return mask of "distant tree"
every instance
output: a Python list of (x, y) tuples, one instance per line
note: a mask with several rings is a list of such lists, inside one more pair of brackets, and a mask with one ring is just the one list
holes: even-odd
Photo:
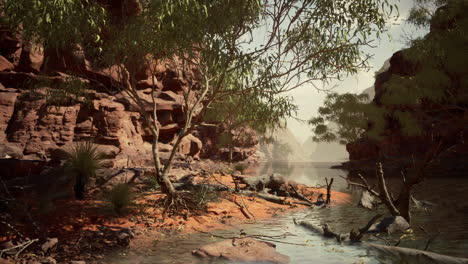
[[(382, 32), (385, 27), (385, 19), (392, 14), (394, 7), (385, 0), (357, 1), (337, 0), (315, 1), (297, 1), (293, 0), (267, 1), (191, 0), (185, 1), (141, 0), (141, 11), (135, 16), (121, 18), (124, 23), (114, 23), (101, 14), (101, 10), (94, 2), (77, 0), (59, 1), (19, 0), (5, 0), (2, 9), (13, 24), (30, 33), (31, 40), (62, 47), (74, 44), (88, 48), (96, 57), (101, 58), (100, 64), (113, 68), (112, 74), (120, 79), (116, 84), (136, 105), (144, 121), (144, 126), (151, 131), (153, 138), (153, 154), (157, 180), (166, 194), (171, 206), (180, 199), (169, 178), (169, 172), (179, 145), (183, 138), (203, 123), (203, 117), (211, 103), (234, 94), (244, 94), (253, 91), (258, 95), (280, 96), (284, 92), (308, 84), (314, 85), (314, 81), (329, 81), (357, 71), (366, 67), (369, 55), (363, 52), (362, 48), (369, 45), (374, 34)], [(184, 78), (189, 82), (184, 93), (184, 108), (185, 121), (176, 138), (173, 150), (168, 160), (162, 164), (158, 149), (159, 129), (156, 94), (156, 66), (162, 63), (169, 63), (181, 79), (194, 70), (194, 78)], [(138, 65), (149, 65), (152, 77), (151, 102), (144, 101), (136, 87), (136, 77)], [(239, 85), (233, 90), (230, 76), (237, 76)], [(104, 31), (111, 39), (103, 42)]]
[(288, 160), (289, 156), (293, 151), (293, 150), (289, 144), (276, 141), (273, 144), (273, 151), (272, 149), (273, 159), (276, 160)]
[[(313, 135), (312, 139), (316, 142), (338, 142), (344, 145), (355, 141), (363, 136), (368, 130), (370, 121), (382, 121), (378, 123), (382, 128), (383, 120), (379, 114), (383, 111), (369, 103), (369, 98), (367, 94), (362, 94), (358, 95), (349, 93), (343, 94), (332, 93), (327, 95), (323, 106), (319, 107), (318, 112), (319, 116), (311, 118), (308, 122), (312, 127)], [(380, 118), (371, 118), (376, 115)], [(375, 122), (373, 126), (378, 125)]]
[(291, 116), (295, 113), (296, 107), (293, 103), (292, 98), (284, 96), (271, 96), (267, 94), (262, 95), (254, 92), (248, 92), (241, 94), (231, 94), (220, 100), (213, 102), (207, 112), (206, 121), (213, 121), (224, 126), (225, 132), (220, 137), (221, 145), (228, 147), (229, 151), (228, 159), (232, 163), (234, 147), (236, 143), (236, 139), (240, 140), (250, 135), (243, 135), (249, 131), (241, 128), (251, 128), (261, 135), (265, 134), (267, 130), (271, 131), (283, 125), (285, 118)]

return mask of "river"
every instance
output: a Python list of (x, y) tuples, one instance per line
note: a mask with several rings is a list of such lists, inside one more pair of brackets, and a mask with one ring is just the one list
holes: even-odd
[[(312, 186), (322, 186), (325, 182), (325, 178), (334, 178), (333, 190), (347, 192), (353, 195), (353, 206), (335, 206), (323, 209), (313, 209), (287, 214), (280, 215), (268, 220), (240, 226), (235, 229), (213, 232), (226, 237), (239, 235), (241, 228), (249, 235), (272, 235), (289, 234), (280, 240), (276, 243), (278, 252), (289, 256), (292, 263), (392, 263), (379, 253), (360, 245), (339, 245), (334, 240), (326, 239), (312, 232), (294, 224), (292, 219), (305, 220), (318, 224), (327, 223), (337, 232), (347, 233), (351, 230), (364, 226), (367, 222), (376, 212), (357, 207), (361, 190), (348, 188), (346, 180), (340, 177), (348, 175), (346, 171), (331, 168), (335, 163), (284, 163), (280, 164), (266, 164), (250, 170), (249, 174), (261, 174), (277, 172), (294, 181)], [(439, 177), (425, 181), (416, 188), (414, 194), (416, 198), (429, 201), (438, 204), (430, 210), (416, 210), (413, 214), (413, 233), (410, 237), (403, 239), (400, 245), (420, 249), (424, 248), (429, 238), (435, 237), (428, 250), (438, 253), (468, 258), (468, 178), (443, 178)], [(126, 251), (119, 252), (110, 259), (112, 263), (138, 263), (142, 264), (157, 263), (225, 263), (221, 261), (213, 262), (197, 259), (191, 255), (191, 251), (205, 244), (211, 243), (221, 240), (206, 234), (176, 235), (159, 242), (155, 242), (153, 247), (130, 252)], [(388, 180), (390, 189), (398, 189), (399, 178), (390, 176)], [(383, 243), (381, 239), (373, 238), (373, 242)], [(398, 240), (398, 237), (389, 237), (388, 239)]]

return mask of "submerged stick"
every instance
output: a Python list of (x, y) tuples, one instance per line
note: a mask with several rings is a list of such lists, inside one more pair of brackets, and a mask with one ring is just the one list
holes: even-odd
[(382, 245), (372, 243), (362, 242), (366, 245), (370, 247), (378, 250), (391, 256), (397, 260), (403, 263), (410, 263), (433, 264), (468, 264), (468, 258), (461, 258), (448, 256), (426, 251), (415, 249), (399, 247)]

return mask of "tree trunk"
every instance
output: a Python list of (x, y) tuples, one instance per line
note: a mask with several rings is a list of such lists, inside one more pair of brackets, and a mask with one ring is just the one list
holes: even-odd
[(158, 145), (158, 139), (156, 136), (153, 140), (152, 145), (152, 153), (156, 171), (156, 180), (160, 186), (161, 187), (161, 191), (166, 194), (170, 197), (174, 197), (176, 192), (175, 188), (169, 178), (167, 173), (164, 173), (164, 172), (161, 165), (159, 157), (159, 153), (157, 143)]
[(228, 158), (230, 163), (232, 163), (233, 159), (234, 146), (232, 142), (229, 144), (229, 156)]
[(397, 206), (401, 216), (410, 224), (411, 224), (411, 214), (410, 210), (411, 192), (412, 186), (404, 185), (402, 191), (399, 196)]

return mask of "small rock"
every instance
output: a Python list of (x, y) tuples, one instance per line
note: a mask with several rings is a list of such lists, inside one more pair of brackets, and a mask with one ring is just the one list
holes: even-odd
[(71, 261), (70, 264), (86, 264), (86, 262), (84, 261)]
[(54, 258), (50, 257), (47, 257), (43, 259), (39, 262), (42, 264), (57, 264), (57, 262)]
[(289, 263), (290, 261), (289, 257), (277, 252), (273, 243), (258, 241), (251, 238), (237, 238), (235, 239), (229, 239), (217, 243), (206, 245), (197, 250), (192, 251), (192, 254), (204, 258), (221, 258), (229, 261), (242, 262), (279, 263)]
[(129, 235), (131, 237), (129, 238), (134, 238), (134, 234), (132, 230), (128, 228), (121, 228), (119, 231), (119, 233), (125, 233)]
[(130, 243), (131, 236), (129, 234), (125, 233), (120, 233), (117, 237), (117, 242), (120, 246), (127, 247)]
[(374, 197), (366, 190), (362, 192), (360, 200), (359, 205), (367, 209), (368, 209), (372, 210), (374, 205)]
[(47, 238), (46, 242), (41, 246), (42, 251), (46, 254), (51, 252), (56, 249), (57, 244), (58, 242), (58, 238)]

